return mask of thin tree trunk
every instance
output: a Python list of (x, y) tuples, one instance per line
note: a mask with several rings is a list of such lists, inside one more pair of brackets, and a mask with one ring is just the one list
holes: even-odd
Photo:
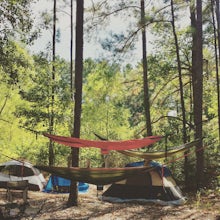
[[(216, 76), (217, 90), (217, 94), (218, 112), (218, 120), (219, 138), (219, 142), (220, 140), (220, 88), (219, 71), (219, 67), (218, 69), (220, 62), (220, 5), (219, 0), (216, 0), (216, 11), (217, 29), (217, 35), (216, 37), (216, 32), (214, 16), (214, 4), (213, 0), (212, 0), (213, 10), (213, 24), (215, 31), (214, 29), (215, 39), (215, 43), (216, 65)], [(218, 42), (218, 50), (217, 47), (217, 40)]]
[(214, 1), (216, 2), (216, 11), (217, 25), (217, 33), (218, 37), (217, 35), (218, 39), (218, 50), (219, 58), (218, 56), (219, 60), (219, 64), (220, 62), (220, 4), (219, 0)]
[(144, 95), (144, 102), (145, 114), (146, 122), (147, 136), (151, 136), (152, 134), (151, 117), (150, 112), (149, 93), (148, 80), (148, 76), (147, 57), (147, 50), (146, 43), (147, 45), (146, 38), (145, 19), (145, 0), (141, 0), (141, 15), (142, 33), (142, 51), (143, 55), (142, 59), (143, 69), (143, 77)]
[[(182, 138), (184, 143), (188, 142), (187, 141), (186, 123), (186, 114), (185, 109), (184, 94), (182, 78), (181, 61), (180, 59), (179, 48), (178, 38), (176, 33), (175, 20), (174, 9), (174, 5), (173, 0), (171, 0), (171, 5), (172, 21), (171, 21), (174, 38), (175, 44), (177, 61), (178, 69), (178, 74), (180, 90), (180, 97), (182, 113), (182, 118), (183, 136)], [(188, 180), (188, 171), (187, 167), (188, 163), (188, 159), (186, 155), (185, 157), (184, 169), (185, 171), (185, 186), (187, 187), (189, 181)], [(185, 152), (185, 156), (187, 153), (189, 152)]]
[[(55, 70), (56, 52), (56, 0), (54, 0), (53, 15), (53, 32), (52, 49), (52, 86), (51, 103), (51, 109), (50, 126), (50, 133), (53, 133), (54, 127), (54, 106), (55, 90), (54, 86), (55, 78), (55, 74), (56, 68)], [(53, 148), (54, 144), (50, 139), (49, 148), (49, 166), (55, 165), (54, 164), (54, 152)]]
[[(81, 118), (82, 98), (82, 89), (83, 67), (83, 24), (84, 4), (84, 0), (77, 0), (76, 3), (76, 38), (75, 45), (76, 43), (75, 60), (75, 93), (74, 120), (74, 127), (73, 132), (71, 136), (76, 137), (80, 137)], [(77, 182), (73, 181), (71, 181), (70, 192), (68, 200), (68, 206), (77, 206), (78, 204), (78, 195)], [(74, 167), (78, 167), (79, 163), (79, 149), (77, 148), (72, 148), (72, 166)]]
[(70, 29), (71, 27), (70, 33), (71, 31), (70, 35), (71, 33), (70, 40), (70, 77), (71, 81), (70, 84), (70, 88), (72, 96), (72, 100), (74, 98), (73, 95), (73, 0), (71, 0), (70, 11), (71, 9), (70, 18), (70, 22), (71, 24)]

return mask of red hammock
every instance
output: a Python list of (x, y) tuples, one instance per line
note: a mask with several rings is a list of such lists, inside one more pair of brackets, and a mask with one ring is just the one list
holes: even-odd
[(86, 140), (78, 138), (70, 137), (58, 136), (49, 134), (45, 134), (43, 135), (60, 144), (61, 144), (72, 147), (80, 148), (81, 147), (92, 147), (101, 148), (101, 150), (102, 154), (106, 154), (111, 150), (124, 150), (135, 149), (148, 146), (158, 141), (163, 137), (161, 136), (151, 136), (141, 139), (130, 140), (122, 141), (104, 141)]

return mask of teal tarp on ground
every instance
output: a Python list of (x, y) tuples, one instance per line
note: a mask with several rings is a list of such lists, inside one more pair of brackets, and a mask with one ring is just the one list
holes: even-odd
[[(57, 176), (53, 175), (51, 175), (44, 190), (44, 192), (48, 192), (48, 193), (52, 192), (61, 193), (69, 192), (69, 189), (71, 182), (70, 180)], [(78, 191), (83, 193), (87, 192), (89, 188), (89, 184), (81, 182), (79, 182), (78, 185)]]

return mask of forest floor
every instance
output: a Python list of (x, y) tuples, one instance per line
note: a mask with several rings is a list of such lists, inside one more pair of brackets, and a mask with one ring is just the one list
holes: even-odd
[(13, 202), (9, 203), (6, 199), (6, 191), (3, 189), (0, 190), (0, 219), (32, 220), (33, 219), (40, 220), (49, 219), (54, 220), (59, 219), (87, 220), (137, 220), (141, 219), (146, 220), (175, 220), (179, 219), (196, 220), (220, 220), (220, 193), (218, 193), (211, 191), (207, 194), (196, 194), (189, 196), (186, 204), (179, 206), (164, 206), (147, 203), (143, 204), (133, 203), (113, 204), (108, 202), (100, 201), (97, 196), (96, 186), (90, 185), (89, 191), (83, 194), (79, 194), (79, 205), (76, 207), (67, 207), (68, 194), (51, 194), (40, 192), (36, 192), (28, 191), (28, 200), (25, 204), (22, 199), (15, 195)]

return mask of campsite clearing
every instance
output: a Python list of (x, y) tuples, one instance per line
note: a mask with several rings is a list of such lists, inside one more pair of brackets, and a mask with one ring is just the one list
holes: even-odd
[(28, 203), (24, 205), (22, 199), (14, 200), (13, 203), (8, 203), (5, 199), (5, 192), (2, 188), (0, 194), (0, 219), (40, 219), (67, 219), (82, 220), (87, 219), (92, 220), (96, 219), (117, 220), (135, 219), (156, 220), (160, 219), (163, 220), (185, 219), (190, 220), (190, 219), (201, 220), (220, 220), (220, 194), (212, 193), (208, 195), (194, 195), (189, 197), (189, 201), (184, 205), (180, 206), (163, 206), (152, 204), (125, 203), (121, 204), (114, 204), (98, 200), (97, 196), (96, 185), (90, 185), (88, 193), (83, 194), (79, 194), (79, 203), (78, 207), (73, 207), (67, 208), (66, 205), (68, 197), (68, 194), (52, 194), (28, 191)]

